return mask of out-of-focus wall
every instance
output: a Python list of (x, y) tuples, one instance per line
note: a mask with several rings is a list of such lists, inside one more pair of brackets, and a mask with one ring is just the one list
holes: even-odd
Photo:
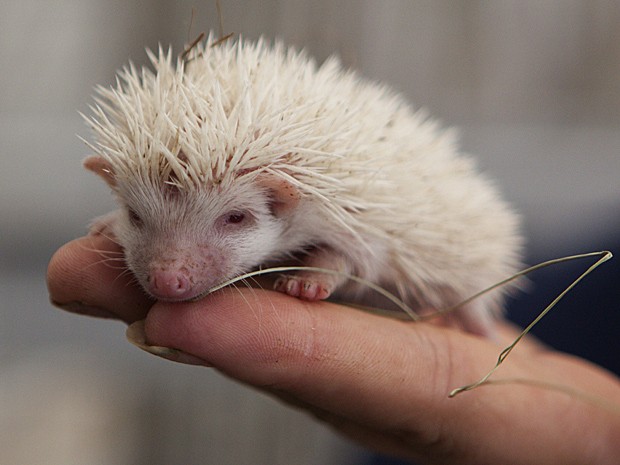
[[(390, 82), (420, 104), (453, 123), (485, 122), (513, 124), (587, 124), (616, 125), (620, 123), (620, 29), (620, 2), (569, 0), (474, 2), (392, 0), (381, 2), (368, 0), (309, 1), (305, 0), (230, 1), (222, 1), (224, 29), (251, 37), (277, 37), (306, 48), (321, 59), (336, 52), (347, 65), (361, 69), (368, 76)], [(171, 43), (178, 47), (202, 30), (218, 27), (214, 1), (120, 0), (25, 0), (18, 2), (3, 0), (0, 21), (0, 61), (4, 66), (0, 79), (0, 106), (2, 113), (73, 115), (76, 108), (83, 108), (94, 83), (110, 83), (113, 71), (130, 59), (145, 62), (144, 47)], [(195, 12), (192, 32), (188, 30), (193, 7)]]

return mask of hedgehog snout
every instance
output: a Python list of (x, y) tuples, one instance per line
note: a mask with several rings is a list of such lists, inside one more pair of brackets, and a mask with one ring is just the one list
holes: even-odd
[(192, 297), (192, 284), (189, 275), (185, 272), (181, 270), (169, 269), (160, 269), (150, 273), (148, 279), (149, 288), (148, 291), (155, 297), (162, 300), (185, 300)]
[(219, 282), (222, 273), (223, 259), (217, 254), (193, 250), (193, 255), (187, 251), (179, 255), (165, 258), (160, 257), (153, 260), (144, 267), (142, 273), (137, 273), (138, 276), (143, 276), (142, 283), (146, 291), (158, 300), (173, 301), (189, 300), (203, 293), (208, 289)]

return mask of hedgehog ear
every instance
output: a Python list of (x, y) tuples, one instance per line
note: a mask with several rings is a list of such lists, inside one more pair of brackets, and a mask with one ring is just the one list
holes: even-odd
[(113, 189), (116, 185), (116, 180), (114, 176), (114, 172), (109, 162), (102, 157), (97, 155), (91, 155), (86, 158), (83, 163), (84, 167), (98, 175)]
[(298, 189), (289, 182), (284, 179), (274, 175), (262, 173), (257, 177), (257, 183), (268, 191), (270, 198), (270, 203), (271, 209), (275, 216), (284, 216), (290, 214), (298, 204), (301, 196)]

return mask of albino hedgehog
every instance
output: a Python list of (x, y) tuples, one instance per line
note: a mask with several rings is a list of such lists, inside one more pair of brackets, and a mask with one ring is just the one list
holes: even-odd
[[(180, 301), (198, 298), (213, 286), (248, 271), (297, 257), (303, 265), (331, 269), (354, 275), (395, 291), (415, 309), (446, 308), (514, 273), (519, 264), (520, 239), (517, 218), (499, 196), (493, 184), (476, 172), (473, 161), (458, 152), (453, 136), (384, 86), (366, 81), (353, 72), (343, 70), (335, 58), (320, 65), (302, 53), (260, 40), (254, 43), (241, 39), (212, 47), (200, 43), (186, 60), (173, 58), (172, 51), (149, 54), (154, 69), (125, 67), (113, 89), (99, 88), (93, 118), (86, 118), (94, 133), (93, 154), (85, 160), (85, 167), (100, 175), (113, 190), (122, 208), (95, 221), (93, 229), (112, 235), (124, 249), (126, 263), (146, 292), (158, 300)], [(340, 275), (303, 271), (278, 279), (275, 289), (308, 300), (321, 300), (333, 295), (359, 302), (369, 290)], [(492, 316), (501, 306), (501, 295), (497, 290), (478, 298), (450, 317), (465, 330), (484, 335), (493, 334)]]

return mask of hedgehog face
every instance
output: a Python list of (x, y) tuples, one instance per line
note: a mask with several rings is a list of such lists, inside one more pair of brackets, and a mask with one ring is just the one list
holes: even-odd
[(240, 183), (226, 190), (211, 186), (197, 191), (187, 192), (165, 189), (145, 189), (141, 186), (119, 186), (119, 196), (124, 208), (115, 232), (125, 251), (127, 264), (148, 293), (159, 299), (172, 301), (192, 299), (225, 280), (255, 268), (273, 254), (286, 223), (285, 219), (274, 211), (272, 198), (267, 190), (255, 183)]
[(292, 185), (269, 176), (256, 175), (237, 180), (230, 186), (212, 185), (189, 191), (185, 191), (163, 183), (151, 185), (139, 179), (125, 180), (117, 179), (111, 166), (104, 160), (91, 157), (85, 165), (101, 175), (115, 191), (121, 208), (111, 231), (124, 250), (126, 263), (144, 289), (156, 299), (171, 301), (180, 301), (194, 298), (226, 280), (253, 269), (275, 254), (297, 204), (298, 198)]
[(144, 203), (144, 196), (138, 204), (134, 199), (128, 199), (115, 232), (125, 251), (127, 264), (148, 293), (161, 300), (187, 300), (197, 296), (225, 280), (254, 268), (268, 257), (282, 232), (283, 222), (270, 211), (268, 197), (257, 188), (233, 199), (212, 190), (206, 190), (197, 196), (193, 192), (191, 197), (181, 194), (163, 199), (159, 197)]

